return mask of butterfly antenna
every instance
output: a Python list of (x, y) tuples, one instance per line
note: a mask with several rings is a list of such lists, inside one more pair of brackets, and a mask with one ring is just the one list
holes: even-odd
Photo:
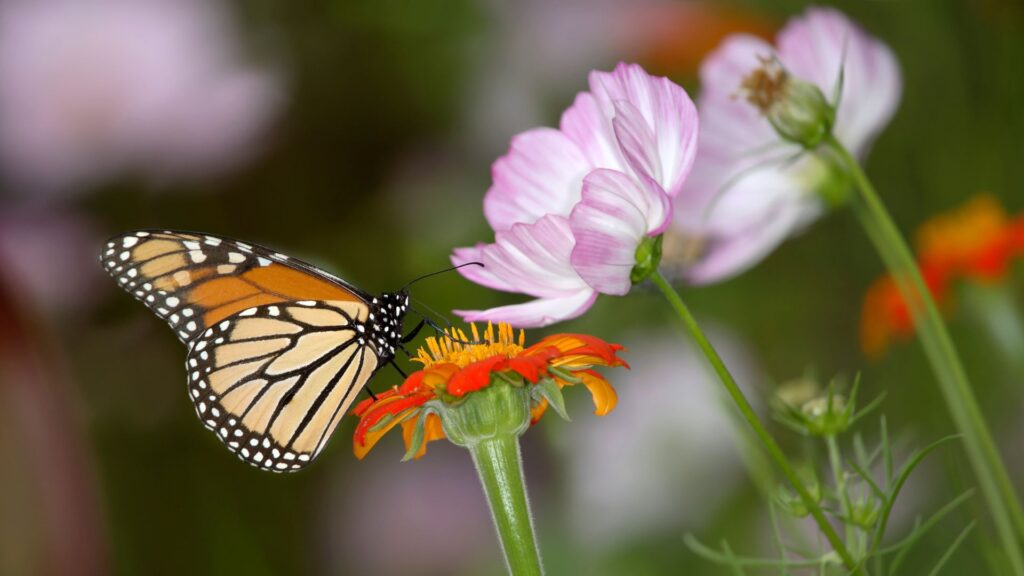
[(469, 262), (454, 266), (441, 270), (425, 274), (410, 281), (401, 288), (403, 291), (409, 288), (413, 284), (427, 278), (438, 275), (454, 271), (467, 266), (479, 266), (482, 268), (486, 266), (482, 262), (474, 261)]
[(453, 342), (468, 345), (479, 344), (483, 341), (474, 341), (466, 340), (455, 337), (452, 323), (443, 315), (439, 313), (426, 304), (415, 298), (411, 299), (419, 306), (423, 307), (434, 316), (442, 320), (446, 327), (442, 327), (426, 314), (419, 310), (412, 308), (410, 309), (422, 317), (425, 323), (432, 328), (439, 337), (443, 337)]

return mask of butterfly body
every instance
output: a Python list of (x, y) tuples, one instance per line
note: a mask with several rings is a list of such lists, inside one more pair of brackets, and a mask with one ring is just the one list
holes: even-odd
[(376, 371), (392, 360), (402, 340), (403, 322), (410, 298), (404, 290), (375, 297), (314, 266), (263, 247), (218, 236), (195, 233), (151, 230), (132, 232), (112, 239), (104, 248), (100, 259), (105, 269), (126, 290), (166, 321), (188, 348), (186, 363), (189, 395), (200, 419), (233, 453), (254, 466), (273, 471), (298, 471), (318, 456), (340, 420)]

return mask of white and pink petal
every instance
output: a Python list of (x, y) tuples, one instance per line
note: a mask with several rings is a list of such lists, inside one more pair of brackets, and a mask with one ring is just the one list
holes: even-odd
[(571, 256), (572, 265), (587, 284), (602, 293), (620, 295), (627, 294), (631, 286), (630, 274), (635, 264), (635, 251), (646, 236), (660, 234), (671, 219), (671, 201), (656, 183), (650, 180), (643, 182), (622, 172), (600, 169), (591, 173), (584, 180), (581, 202), (573, 210), (569, 220), (576, 243)]
[(538, 128), (521, 133), (512, 139), (509, 152), (494, 163), (492, 167), (493, 182), (484, 199), (484, 214), (494, 231), (506, 230), (516, 223), (531, 223), (548, 214), (568, 215), (573, 205), (579, 200), (581, 179), (590, 170), (590, 165), (576, 144), (559, 131), (551, 128)]
[(562, 296), (536, 299), (526, 303), (503, 306), (484, 310), (455, 310), (454, 312), (468, 322), (486, 321), (493, 322), (507, 322), (516, 327), (530, 328), (547, 326), (562, 321), (578, 317), (588, 310), (597, 298), (598, 293), (591, 288), (584, 288)]
[[(692, 166), (697, 152), (699, 121), (696, 107), (684, 89), (666, 78), (648, 75), (640, 65), (621, 63), (610, 73), (592, 71), (590, 78), (591, 91), (601, 111), (610, 119), (620, 117), (622, 106), (616, 102), (626, 102), (640, 114), (652, 136), (651, 144), (654, 148), (645, 152), (659, 160), (660, 172), (644, 174), (655, 179), (671, 197), (678, 193)], [(635, 123), (636, 118), (629, 118), (628, 123)]]

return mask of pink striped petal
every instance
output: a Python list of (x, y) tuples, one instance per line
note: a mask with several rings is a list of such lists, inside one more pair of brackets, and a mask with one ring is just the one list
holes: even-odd
[(629, 175), (617, 171), (601, 169), (593, 172), (584, 179), (582, 201), (572, 211), (570, 222), (576, 242), (571, 259), (573, 267), (590, 286), (603, 293), (621, 295), (627, 294), (631, 286), (630, 273), (635, 263), (635, 251), (646, 235), (660, 233), (668, 223), (671, 210), (671, 200), (652, 180), (645, 186)]
[(484, 321), (497, 322), (507, 322), (516, 327), (526, 328), (547, 326), (554, 323), (578, 317), (588, 310), (597, 298), (598, 292), (587, 288), (561, 297), (537, 299), (527, 303), (498, 307), (486, 310), (455, 310), (454, 312), (468, 322)]
[(579, 200), (581, 179), (591, 169), (583, 154), (573, 142), (558, 130), (547, 128), (537, 128), (520, 134), (512, 140), (509, 152), (495, 162), (492, 168), (493, 184), (484, 199), (484, 214), (494, 231), (506, 230), (516, 223), (531, 223), (548, 214), (568, 215), (573, 205)]
[[(696, 107), (684, 89), (664, 77), (649, 76), (639, 65), (620, 63), (612, 73), (592, 72), (590, 76), (590, 87), (598, 106), (608, 119), (617, 116), (616, 102), (625, 101), (638, 111), (652, 134), (654, 149), (646, 152), (659, 159), (661, 174), (645, 174), (655, 179), (670, 196), (676, 196), (692, 166), (696, 155), (699, 123)], [(636, 158), (636, 150), (631, 153)]]
[(574, 104), (563, 113), (560, 124), (560, 130), (576, 144), (592, 167), (613, 169), (625, 172), (630, 170), (621, 152), (613, 130), (611, 118), (615, 112), (609, 108), (607, 115), (592, 94), (585, 92), (577, 95)]
[(531, 224), (515, 224), (508, 230), (496, 233), (496, 240), (494, 244), (458, 249), (452, 257), (452, 263), (459, 264), (473, 260), (484, 262), (485, 268), (473, 267), (460, 268), (459, 272), (470, 280), (498, 290), (522, 293), (541, 298), (554, 298), (577, 292), (588, 287), (569, 263), (574, 243), (573, 235), (567, 217), (548, 215)]

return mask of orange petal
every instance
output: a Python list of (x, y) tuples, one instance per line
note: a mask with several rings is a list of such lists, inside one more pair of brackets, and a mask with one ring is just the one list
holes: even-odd
[[(362, 459), (385, 434), (405, 419), (419, 410), (418, 406), (406, 410), (398, 414), (386, 425), (378, 429), (368, 430), (361, 436), (361, 442), (358, 436), (353, 436), (353, 446), (355, 455), (358, 459)], [(409, 419), (414, 422), (415, 418)]]
[(582, 370), (574, 373), (582, 382), (590, 392), (595, 405), (595, 415), (602, 416), (607, 414), (617, 405), (617, 395), (614, 389), (607, 380), (597, 373), (591, 370)]
[(546, 411), (548, 407), (548, 402), (546, 399), (542, 398), (540, 402), (536, 405), (531, 408), (531, 425), (536, 424), (542, 417)]
[[(446, 439), (440, 419), (436, 414), (429, 414), (424, 424), (424, 438), (419, 450), (415, 455), (413, 459), (418, 459), (426, 453), (427, 444), (432, 441)], [(402, 424), (403, 438), (407, 451), (410, 447), (415, 430), (417, 418), (412, 418)]]

